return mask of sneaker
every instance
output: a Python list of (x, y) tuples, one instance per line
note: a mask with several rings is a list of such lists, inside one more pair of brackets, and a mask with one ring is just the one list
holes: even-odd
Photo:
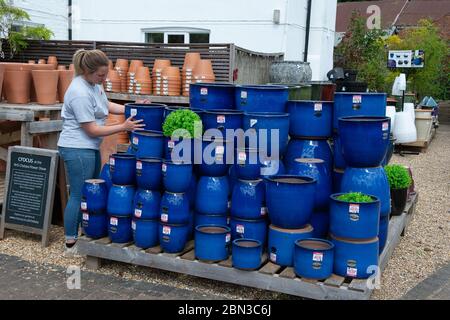
[(70, 258), (79, 258), (83, 257), (79, 254), (76, 243), (72, 248), (67, 247), (64, 243), (64, 256)]

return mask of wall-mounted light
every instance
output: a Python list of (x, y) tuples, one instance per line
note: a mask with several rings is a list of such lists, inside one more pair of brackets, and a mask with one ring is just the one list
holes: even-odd
[(279, 9), (275, 9), (273, 15), (273, 22), (276, 24), (280, 24), (280, 11)]

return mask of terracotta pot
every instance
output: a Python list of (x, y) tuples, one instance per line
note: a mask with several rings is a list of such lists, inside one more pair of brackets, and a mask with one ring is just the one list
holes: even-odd
[(66, 66), (62, 65), (59, 65), (57, 69), (57, 70), (61, 70), (62, 71), (66, 70)]
[(108, 66), (109, 70), (113, 70), (114, 68), (114, 66), (113, 61), (109, 60), (108, 61)]
[(183, 70), (192, 70), (201, 59), (200, 53), (193, 52), (191, 53), (186, 53), (185, 57), (185, 61), (183, 66)]
[(33, 70), (32, 73), (34, 85), (36, 90), (37, 100), (38, 104), (47, 105), (56, 104), (57, 100), (57, 91), (58, 87), (59, 71), (55, 70)]
[(57, 69), (58, 65), (58, 61), (56, 56), (49, 56), (47, 62), (47, 64), (53, 65), (55, 70)]
[(158, 72), (161, 73), (164, 68), (172, 66), (171, 65), (171, 61), (166, 59), (156, 59), (154, 63), (153, 69), (152, 71), (153, 75), (157, 74)]
[(136, 72), (135, 77), (135, 79), (146, 80), (150, 81), (151, 79), (150, 75), (150, 71), (148, 67), (139, 67)]
[(109, 70), (109, 72), (107, 78), (108, 80), (113, 81), (119, 81), (121, 80), (119, 74), (116, 70)]
[(58, 92), (59, 98), (59, 102), (63, 103), (65, 94), (71, 83), (74, 77), (74, 71), (72, 70), (59, 70)]
[(69, 70), (75, 70), (74, 64), (70, 64), (69, 66)]
[(4, 77), (4, 93), (8, 103), (17, 104), (25, 104), (29, 103), (30, 99), (31, 76), (30, 72), (26, 70), (16, 71), (12, 71), (6, 70)]
[[(110, 155), (117, 153), (117, 144), (126, 144), (129, 142), (127, 133), (117, 133), (112, 135), (104, 137), (101, 145), (100, 146), (100, 150), (101, 156), (102, 166), (109, 162)], [(125, 116), (119, 119), (115, 117), (111, 117), (111, 115), (109, 115), (106, 121), (105, 125), (110, 126), (117, 125), (125, 121)]]
[(118, 70), (125, 72), (125, 73), (128, 72), (129, 67), (129, 63), (127, 59), (118, 59), (116, 60), (115, 69)]
[(38, 62), (38, 64), (46, 64), (47, 63), (45, 59), (39, 59)]
[(35, 60), (29, 60), (28, 63), (31, 64), (35, 64), (36, 63)]
[(129, 70), (128, 71), (135, 74), (139, 67), (143, 67), (144, 66), (144, 62), (141, 60), (132, 60), (130, 64)]

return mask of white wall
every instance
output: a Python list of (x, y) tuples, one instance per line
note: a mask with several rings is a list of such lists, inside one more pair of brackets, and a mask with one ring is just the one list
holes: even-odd
[(48, 28), (53, 31), (54, 35), (51, 39), (62, 40), (68, 40), (68, 0), (13, 0), (12, 2), (14, 6), (24, 9), (30, 16), (31, 22), (44, 25)]

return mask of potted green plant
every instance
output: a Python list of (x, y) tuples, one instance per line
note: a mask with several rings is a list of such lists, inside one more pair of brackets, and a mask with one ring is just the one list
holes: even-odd
[(402, 214), (405, 208), (408, 196), (408, 190), (412, 183), (412, 179), (408, 171), (404, 166), (398, 165), (389, 165), (384, 168), (388, 178), (391, 191), (391, 216), (398, 216)]

